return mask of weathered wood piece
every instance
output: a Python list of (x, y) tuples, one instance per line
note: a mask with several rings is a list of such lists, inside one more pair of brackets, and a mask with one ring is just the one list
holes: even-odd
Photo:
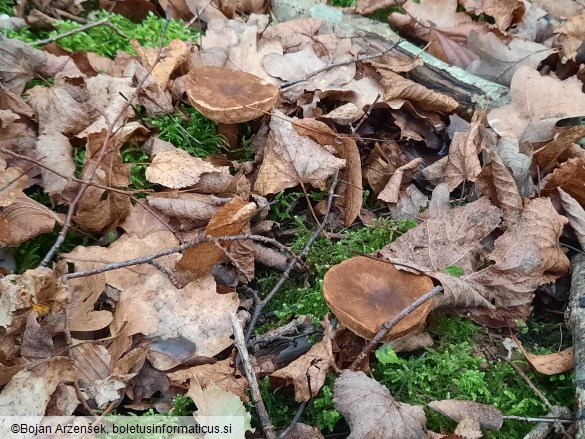
[(273, 0), (272, 12), (279, 22), (300, 18), (305, 18), (309, 17), (322, 19), (331, 24), (336, 34), (341, 37), (348, 37), (369, 38), (383, 41), (388, 49), (396, 43), (396, 50), (412, 59), (419, 56), (425, 64), (409, 72), (409, 77), (415, 81), (431, 89), (445, 94), (452, 97), (461, 104), (457, 111), (460, 115), (469, 117), (475, 109), (484, 108), (489, 109), (502, 106), (510, 102), (509, 88), (505, 86), (492, 82), (466, 72), (462, 69), (445, 63), (423, 51), (418, 47), (400, 38), (387, 24), (358, 15), (347, 13), (339, 9), (331, 7), (316, 0)]

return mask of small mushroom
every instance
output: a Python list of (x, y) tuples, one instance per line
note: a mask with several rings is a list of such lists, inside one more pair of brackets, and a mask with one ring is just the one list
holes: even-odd
[[(382, 327), (383, 323), (395, 316), (421, 296), (433, 288), (433, 283), (430, 277), (397, 270), (393, 264), (362, 256), (347, 259), (331, 268), (324, 276), (323, 291), (326, 302), (338, 319), (351, 331), (368, 340), (372, 339)], [(434, 302), (430, 299), (403, 319), (389, 331), (384, 340), (394, 340), (407, 334), (423, 325), (428, 314), (432, 311)]]
[(189, 71), (185, 84), (187, 96), (192, 105), (201, 113), (208, 118), (218, 123), (218, 133), (226, 137), (232, 149), (237, 148), (238, 123), (247, 122), (255, 119), (272, 110), (276, 102), (279, 90), (276, 86), (250, 73), (223, 67), (208, 66), (194, 68)]

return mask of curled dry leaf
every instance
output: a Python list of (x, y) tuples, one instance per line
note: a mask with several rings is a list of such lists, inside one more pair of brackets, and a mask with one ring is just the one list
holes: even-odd
[(274, 372), (270, 376), (274, 378), (285, 380), (287, 384), (292, 383), (295, 388), (295, 399), (297, 402), (306, 401), (316, 397), (324, 383), (328, 372), (334, 359), (327, 348), (325, 342), (321, 341), (313, 345), (309, 351), (285, 367)]
[(386, 65), (381, 64), (371, 63), (375, 68), (377, 72), (382, 76), (380, 82), (384, 92), (383, 101), (388, 103), (393, 108), (400, 108), (403, 101), (408, 101), (421, 107), (428, 111), (433, 111), (445, 113), (453, 112), (459, 105), (457, 101), (450, 97), (441, 93), (433, 91), (422, 85), (401, 76), (388, 69)]
[(431, 409), (448, 417), (457, 422), (460, 422), (464, 419), (470, 417), (478, 421), (481, 429), (499, 430), (503, 424), (503, 419), (501, 411), (496, 409), (490, 405), (477, 403), (472, 401), (454, 400), (444, 400), (440, 401), (431, 401), (426, 405)]
[(539, 173), (543, 175), (547, 173), (554, 168), (561, 162), (560, 158), (567, 154), (571, 147), (582, 138), (585, 137), (585, 126), (579, 125), (576, 126), (559, 128), (555, 127), (555, 135), (554, 139), (534, 151), (532, 161), (533, 177), (538, 177)]
[(94, 310), (96, 302), (104, 290), (106, 283), (105, 274), (99, 274), (85, 279), (73, 279), (68, 282), (72, 289), (70, 310), (70, 329), (73, 331), (95, 331), (107, 327), (112, 321), (112, 312), (105, 310)]
[(346, 165), (340, 172), (338, 185), (336, 189), (336, 194), (341, 195), (342, 200), (341, 203), (345, 209), (344, 220), (344, 225), (348, 228), (359, 215), (363, 199), (361, 161), (359, 151), (355, 141), (349, 137), (338, 138), (338, 135), (325, 124), (321, 122), (311, 119), (303, 119), (298, 121), (294, 126), (295, 130), (300, 134), (309, 137), (325, 147), (329, 145), (334, 147), (337, 156), (345, 161)]
[(149, 166), (146, 171), (146, 176), (147, 180), (153, 183), (157, 183), (170, 188), (177, 189), (188, 187), (197, 183), (203, 174), (220, 172), (221, 168), (214, 165), (199, 158), (192, 156), (185, 151), (177, 148), (178, 149), (163, 151), (156, 155)]
[(581, 206), (585, 206), (585, 193), (584, 189), (585, 181), (585, 159), (581, 158), (572, 158), (559, 166), (541, 182), (543, 187), (541, 191), (541, 196), (555, 196), (558, 189), (561, 189), (573, 197)]
[(0, 45), (2, 48), (2, 55), (0, 58), (0, 78), (5, 87), (19, 96), (23, 92), (27, 82), (33, 79), (37, 69), (41, 68), (47, 61), (47, 55), (40, 50), (34, 48), (28, 44), (16, 39), (10, 39), (0, 34)]
[(422, 407), (402, 403), (395, 400), (386, 387), (369, 377), (365, 373), (346, 370), (336, 379), (334, 386), (334, 396), (333, 401), (336, 409), (339, 410), (349, 424), (351, 432), (347, 439), (359, 439), (371, 437), (411, 439), (427, 439), (426, 422), (426, 417)]
[(177, 218), (182, 221), (188, 220), (195, 221), (207, 221), (215, 214), (220, 207), (231, 201), (230, 198), (221, 198), (213, 196), (200, 194), (171, 192), (163, 192), (147, 197), (149, 205), (156, 208), (166, 215)]
[(301, 183), (307, 183), (325, 191), (325, 180), (339, 169), (346, 165), (346, 161), (335, 157), (323, 147), (309, 138), (298, 134), (292, 125), (297, 123), (297, 119), (290, 119), (276, 109), (270, 123), (270, 129), (263, 161), (260, 167), (254, 188), (259, 194), (264, 196), (270, 194), (277, 193), (287, 188), (294, 187)]
[(536, 355), (528, 352), (517, 338), (512, 333), (511, 336), (519, 349), (522, 353), (530, 365), (537, 371), (546, 375), (553, 375), (569, 371), (574, 368), (574, 351), (573, 347), (555, 353), (540, 355)]
[(483, 111), (477, 111), (473, 116), (469, 129), (465, 131), (461, 131), (454, 133), (449, 149), (448, 159), (445, 166), (445, 172), (444, 181), (448, 184), (451, 191), (464, 181), (469, 181), (474, 182), (481, 171), (481, 165), (478, 156), (482, 148), (482, 141), (479, 129), (483, 122), (485, 114)]
[(50, 195), (59, 195), (64, 191), (69, 182), (68, 178), (74, 177), (76, 167), (72, 157), (72, 147), (67, 137), (59, 132), (53, 132), (39, 136), (35, 148), (38, 160), (50, 169), (59, 172), (63, 177), (52, 172), (45, 168), (41, 168), (41, 172), (44, 190)]
[(564, 209), (569, 222), (580, 244), (582, 249), (585, 249), (585, 209), (570, 195), (558, 187), (558, 192)]
[(401, 193), (411, 182), (420, 165), (423, 161), (423, 159), (419, 157), (402, 166), (397, 169), (390, 178), (382, 191), (377, 198), (383, 201), (391, 203), (397, 203)]

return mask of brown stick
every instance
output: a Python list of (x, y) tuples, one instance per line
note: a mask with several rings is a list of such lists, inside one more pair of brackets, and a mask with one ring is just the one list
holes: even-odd
[(384, 323), (379, 331), (372, 340), (368, 343), (350, 366), (349, 369), (354, 370), (358, 369), (364, 360), (382, 340), (389, 331), (400, 321), (424, 303), (434, 297), (443, 292), (443, 286), (437, 286), (432, 289), (420, 297), (410, 305), (402, 310), (399, 314)]
[(108, 16), (102, 19), (92, 23), (89, 23), (85, 25), (80, 27), (46, 39), (37, 41), (33, 44), (44, 45), (58, 40), (75, 34), (81, 32), (83, 32), (92, 28), (104, 25), (108, 25), (107, 22), (112, 18)]
[(268, 439), (276, 439), (275, 427), (272, 424), (264, 403), (261, 394), (250, 359), (243, 331), (241, 325), (237, 319), (235, 313), (231, 313), (230, 315), (236, 346), (240, 355), (244, 369), (245, 374), (248, 381), (252, 396), (252, 399), (261, 422), (263, 430)]
[(72, 279), (94, 275), (126, 267), (150, 263), (154, 260), (161, 257), (176, 253), (181, 253), (187, 249), (201, 243), (210, 242), (217, 243), (223, 241), (228, 241), (251, 240), (277, 245), (278, 247), (287, 251), (291, 254), (291, 259), (294, 265), (300, 257), (296, 255), (285, 246), (270, 238), (259, 235), (244, 235), (216, 237), (203, 235), (179, 246), (163, 250), (154, 254), (147, 256), (114, 263), (110, 263), (94, 269), (70, 273), (61, 276), (65, 279)]

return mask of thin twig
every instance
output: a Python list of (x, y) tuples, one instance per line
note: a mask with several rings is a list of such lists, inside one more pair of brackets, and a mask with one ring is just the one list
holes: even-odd
[(528, 422), (542, 422), (555, 423), (557, 422), (567, 424), (571, 424), (575, 422), (574, 420), (568, 419), (553, 418), (539, 417), (526, 417), (520, 416), (506, 415), (501, 417), (506, 420), (512, 420)]
[(358, 123), (355, 127), (351, 129), (352, 134), (357, 132), (361, 126), (369, 116), (375, 104), (378, 102), (382, 95), (381, 94), (377, 94), (377, 96), (372, 104), (371, 104), (366, 112), (361, 118)]
[(399, 314), (384, 323), (381, 328), (372, 340), (368, 343), (350, 366), (349, 370), (355, 370), (359, 368), (363, 361), (382, 340), (386, 335), (394, 326), (420, 306), (432, 298), (443, 293), (443, 286), (436, 286), (420, 297), (410, 305), (402, 310)]
[(151, 255), (119, 262), (106, 264), (100, 267), (94, 269), (70, 273), (63, 275), (63, 279), (72, 279), (85, 277), (110, 271), (127, 267), (144, 264), (149, 264), (154, 260), (161, 257), (176, 253), (181, 253), (187, 249), (201, 243), (212, 242), (250, 240), (273, 244), (278, 243), (280, 247), (284, 249), (290, 253), (293, 267), (301, 256), (297, 256), (287, 247), (270, 238), (259, 235), (243, 235), (215, 237), (203, 235), (179, 246), (163, 250)]
[(250, 359), (242, 327), (235, 314), (231, 312), (230, 317), (235, 340), (235, 344), (238, 350), (251, 393), (254, 404), (262, 425), (263, 431), (268, 439), (276, 439), (275, 427), (273, 426), (268, 413), (266, 409)]
[[(288, 263), (284, 271), (279, 280), (265, 298), (256, 303), (256, 306), (246, 333), (246, 342), (248, 342), (254, 331), (259, 318), (262, 312), (265, 307), (279, 290), (288, 278), (297, 261), (291, 259)], [(330, 187), (326, 211), (323, 220), (317, 229), (313, 233), (302, 251), (299, 255), (299, 257), (304, 258), (309, 252), (314, 242), (324, 229), (330, 212), (332, 207), (334, 194), (338, 181), (339, 171), (336, 171), (335, 175)]]
[(118, 121), (121, 119), (133, 100), (138, 96), (147, 80), (151, 75), (155, 67), (162, 58), (162, 50), (165, 36), (169, 21), (167, 18), (162, 28), (160, 45), (159, 46), (157, 56), (147, 74), (138, 82), (132, 95), (128, 101), (126, 101), (113, 120), (109, 123), (100, 152), (92, 167), (90, 167), (75, 197), (69, 206), (65, 222), (55, 242), (47, 254), (41, 262), (39, 266), (47, 266), (64, 241), (73, 220), (73, 216), (77, 206), (87, 189), (93, 181), (94, 176), (101, 162), (106, 154), (107, 146), (112, 136), (113, 131)]
[(44, 45), (61, 39), (75, 34), (81, 32), (83, 32), (89, 29), (107, 24), (111, 17), (108, 16), (104, 18), (95, 22), (84, 25), (77, 28), (63, 33), (43, 40), (36, 41), (34, 44), (40, 45)]
[(288, 427), (282, 432), (280, 434), (277, 439), (284, 439), (299, 421), (306, 407), (307, 403), (307, 401), (303, 401), (299, 406), (295, 415)]

